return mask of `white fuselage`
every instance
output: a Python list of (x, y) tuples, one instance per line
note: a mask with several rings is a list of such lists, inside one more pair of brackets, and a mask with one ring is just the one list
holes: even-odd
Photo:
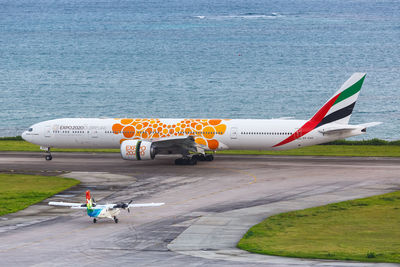
[(229, 149), (242, 150), (281, 150), (313, 145), (324, 143), (357, 135), (362, 134), (361, 129), (343, 132), (324, 134), (324, 128), (329, 127), (336, 124), (326, 124), (307, 133), (294, 138), (290, 142), (277, 146), (281, 142), (297, 132), (307, 121), (303, 120), (271, 119), (264, 120), (258, 119), (240, 119), (224, 120), (216, 119), (212, 120), (206, 119), (128, 119), (74, 118), (65, 118), (41, 122), (32, 126), (28, 131), (24, 132), (22, 136), (25, 140), (43, 147), (66, 148), (120, 148), (121, 141), (132, 139), (153, 140), (166, 138), (192, 135), (196, 137), (196, 143), (202, 144), (209, 150), (225, 150)]

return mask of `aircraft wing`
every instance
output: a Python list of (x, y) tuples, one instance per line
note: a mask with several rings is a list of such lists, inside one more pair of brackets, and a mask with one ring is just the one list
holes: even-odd
[(165, 204), (166, 203), (138, 203), (132, 204), (124, 203), (121, 203), (117, 204), (106, 204), (102, 205), (102, 204), (96, 206), (96, 208), (104, 208), (108, 209), (123, 208), (127, 208), (146, 207), (150, 207), (161, 206)]
[(60, 202), (49, 202), (48, 205), (54, 206), (58, 206), (69, 207), (73, 209), (86, 209), (86, 204), (82, 203), (76, 203)]
[(278, 118), (274, 118), (272, 119), (281, 120), (287, 120), (294, 119), (294, 117), (280, 117)]
[(128, 206), (129, 208), (144, 207), (152, 207), (161, 206), (165, 204), (166, 203), (140, 203), (142, 204), (138, 203), (134, 203), (136, 204), (129, 204)]

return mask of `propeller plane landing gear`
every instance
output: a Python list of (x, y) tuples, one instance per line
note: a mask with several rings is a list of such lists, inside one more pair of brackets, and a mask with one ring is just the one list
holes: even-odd
[(115, 223), (118, 223), (118, 219), (115, 215), (113, 218)]
[(93, 220), (93, 223), (96, 223), (97, 221), (97, 219), (95, 217)]

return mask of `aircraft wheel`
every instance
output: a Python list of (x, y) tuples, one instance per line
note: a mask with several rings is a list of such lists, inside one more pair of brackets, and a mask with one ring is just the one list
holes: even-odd
[(197, 158), (193, 158), (193, 157), (187, 160), (188, 161), (188, 165), (196, 165), (197, 163)]
[(52, 160), (52, 155), (47, 155), (46, 154), (45, 159), (48, 161)]
[(175, 165), (185, 165), (183, 163), (184, 159), (183, 158), (179, 158), (175, 160)]
[(213, 161), (214, 160), (214, 156), (211, 154), (209, 154), (205, 156), (205, 160), (208, 161)]
[(206, 156), (202, 154), (198, 154), (200, 155), (197, 155), (197, 160), (200, 161), (206, 161)]
[(93, 222), (94, 223), (98, 222), (97, 221), (94, 217)]
[(114, 217), (114, 222), (117, 223), (118, 223), (118, 218)]
[(197, 158), (195, 157), (191, 157), (189, 158), (179, 158), (175, 160), (175, 164), (178, 165), (196, 165), (197, 163)]

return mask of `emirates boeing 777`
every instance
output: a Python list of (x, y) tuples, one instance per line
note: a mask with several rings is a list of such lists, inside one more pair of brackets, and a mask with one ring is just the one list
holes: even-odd
[(330, 99), (308, 120), (278, 119), (172, 119), (116, 118), (66, 118), (50, 120), (35, 124), (21, 135), (26, 141), (39, 145), (46, 153), (46, 160), (52, 160), (50, 148), (119, 148), (122, 158), (126, 160), (153, 160), (157, 154), (179, 154), (183, 156), (174, 161), (179, 165), (191, 165), (196, 164), (198, 160), (207, 161), (213, 160), (213, 155), (205, 152), (210, 151), (235, 149), (248, 150), (284, 150), (320, 144), (366, 133), (366, 128), (380, 124), (379, 122), (374, 122), (356, 125), (349, 124), (350, 118), (364, 80), (366, 73), (354, 73)]

